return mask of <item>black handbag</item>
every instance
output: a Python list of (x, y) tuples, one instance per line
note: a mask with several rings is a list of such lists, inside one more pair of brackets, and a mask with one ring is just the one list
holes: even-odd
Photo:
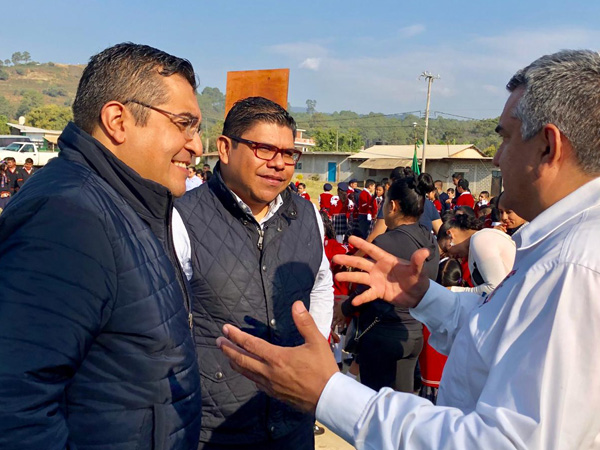
[(380, 317), (376, 317), (372, 323), (363, 331), (361, 332), (358, 327), (358, 317), (353, 316), (350, 324), (346, 332), (346, 337), (343, 350), (344, 352), (356, 355), (359, 353), (359, 343), (361, 338), (369, 331), (380, 321)]

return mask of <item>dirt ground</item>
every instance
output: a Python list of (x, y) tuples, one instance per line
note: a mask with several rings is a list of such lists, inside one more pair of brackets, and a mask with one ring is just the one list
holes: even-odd
[[(315, 436), (315, 449), (322, 450), (352, 450), (356, 448), (349, 444), (341, 438), (336, 435), (331, 431), (324, 427), (326, 431), (323, 435)], [(322, 426), (321, 424), (318, 425)]]

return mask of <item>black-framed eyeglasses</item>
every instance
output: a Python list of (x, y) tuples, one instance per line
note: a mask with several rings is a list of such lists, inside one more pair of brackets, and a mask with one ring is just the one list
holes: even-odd
[(197, 133), (201, 136), (202, 134), (200, 118), (185, 114), (176, 114), (154, 106), (136, 100), (130, 99), (123, 103), (134, 103), (144, 107), (148, 108), (165, 115), (177, 126), (184, 131), (187, 138), (193, 139)]
[(285, 165), (292, 166), (298, 162), (302, 154), (301, 151), (294, 148), (282, 149), (272, 145), (264, 143), (261, 143), (233, 136), (225, 136), (230, 139), (239, 143), (245, 144), (252, 149), (256, 157), (262, 160), (269, 161), (273, 160), (279, 152), (282, 156), (282, 158)]

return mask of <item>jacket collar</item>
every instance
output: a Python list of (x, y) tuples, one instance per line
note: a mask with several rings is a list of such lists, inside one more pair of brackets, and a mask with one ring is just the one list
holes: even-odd
[(524, 249), (535, 245), (542, 240), (569, 221), (579, 220), (585, 211), (600, 205), (600, 178), (595, 178), (551, 206), (540, 214), (526, 226), (522, 228), (512, 236), (519, 249)]
[(136, 212), (140, 217), (146, 221), (161, 240), (165, 238), (163, 229), (165, 218), (169, 218), (173, 200), (173, 196), (167, 188), (153, 181), (143, 178), (136, 172), (120, 160), (97, 140), (71, 122), (67, 126), (59, 138), (59, 146), (61, 150), (58, 157), (77, 162), (88, 167), (108, 183)]
[[(213, 170), (213, 174), (208, 183), (208, 187), (217, 197), (226, 209), (235, 217), (241, 220), (248, 220), (256, 222), (254, 216), (241, 208), (234, 194), (226, 185), (222, 177), (220, 169), (220, 161), (218, 161)], [(275, 214), (276, 215), (280, 214), (289, 221), (297, 218), (297, 212), (296, 207), (292, 199), (289, 187), (280, 194), (283, 203)]]

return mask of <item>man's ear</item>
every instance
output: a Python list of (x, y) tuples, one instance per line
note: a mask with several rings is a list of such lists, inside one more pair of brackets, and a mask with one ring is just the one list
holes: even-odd
[(564, 163), (565, 155), (565, 142), (562, 140), (566, 138), (554, 124), (547, 124), (542, 130), (544, 142), (546, 146), (544, 150), (541, 154), (541, 159), (540, 163), (548, 166), (549, 167), (554, 167), (558, 164)]
[(126, 139), (126, 120), (129, 118), (134, 119), (125, 108), (123, 104), (115, 101), (112, 101), (105, 104), (101, 110), (100, 117), (101, 126), (107, 138), (109, 138), (113, 144), (118, 145), (124, 143)]
[(216, 144), (219, 155), (220, 160), (222, 164), (228, 164), (229, 160), (229, 155), (232, 148), (232, 141), (222, 134), (217, 140)]

